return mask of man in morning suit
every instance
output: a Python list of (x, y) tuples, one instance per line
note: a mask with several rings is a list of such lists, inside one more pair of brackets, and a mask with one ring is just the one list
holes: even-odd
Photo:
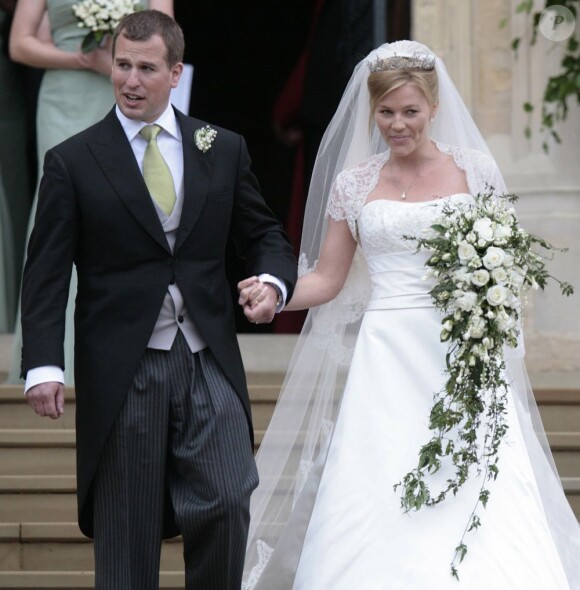
[(46, 156), (35, 225), (30, 241), (22, 294), (23, 354), (22, 368), (29, 403), (39, 415), (59, 418), (65, 406), (62, 379), (65, 311), (71, 267), (75, 263), (79, 280), (75, 312), (75, 361), (78, 505), (80, 530), (95, 540), (95, 587), (99, 590), (147, 590), (158, 588), (161, 538), (181, 534), (183, 538), (187, 590), (236, 590), (240, 588), (249, 517), (249, 497), (257, 484), (248, 393), (234, 326), (233, 304), (223, 262), (229, 240), (246, 258), (248, 272), (264, 281), (262, 301), (244, 312), (254, 322), (270, 321), (292, 292), (296, 277), (296, 263), (285, 235), (259, 193), (243, 137), (183, 115), (169, 104), (170, 89), (177, 86), (182, 69), (183, 35), (173, 18), (149, 9), (123, 18), (114, 37), (112, 78), (117, 106), (99, 123), (53, 148)]

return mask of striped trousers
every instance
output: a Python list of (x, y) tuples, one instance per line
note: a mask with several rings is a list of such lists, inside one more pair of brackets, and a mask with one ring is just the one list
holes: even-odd
[(258, 478), (248, 434), (248, 424), (241, 401), (208, 349), (192, 354), (179, 331), (171, 351), (147, 350), (128, 392), (127, 399), (112, 429), (102, 456), (93, 486), (95, 523), (95, 590), (157, 590), (159, 586), (159, 565), (166, 496), (170, 498), (176, 521), (183, 537), (185, 570), (185, 589), (190, 590), (240, 590), (249, 519), (249, 500)]

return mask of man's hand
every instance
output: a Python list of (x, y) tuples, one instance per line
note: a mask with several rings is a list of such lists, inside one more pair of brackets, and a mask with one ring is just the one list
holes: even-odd
[(32, 407), (37, 414), (43, 417), (47, 416), (53, 419), (57, 419), (64, 413), (64, 385), (57, 382), (47, 382), (33, 386), (27, 391), (25, 396), (29, 405)]
[(259, 281), (258, 277), (250, 277), (238, 283), (239, 297), (239, 303), (243, 308), (244, 314), (248, 320), (256, 324), (265, 323), (270, 323), (273, 319), (275, 315), (277, 306), (278, 294), (274, 286), (268, 283), (263, 283)]

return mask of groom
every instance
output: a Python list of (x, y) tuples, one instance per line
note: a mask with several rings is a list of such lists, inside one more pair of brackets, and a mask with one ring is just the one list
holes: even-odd
[(270, 321), (295, 286), (296, 263), (285, 235), (259, 193), (243, 138), (231, 132), (208, 126), (173, 109), (168, 99), (182, 72), (183, 34), (174, 19), (152, 9), (124, 17), (114, 37), (112, 78), (117, 105), (104, 120), (47, 152), (35, 226), (30, 241), (22, 294), (23, 353), (22, 368), (28, 402), (39, 415), (58, 418), (65, 409), (62, 380), (65, 306), (72, 265), (76, 265), (78, 277), (75, 317), (75, 356), (78, 504), (80, 530), (95, 539), (96, 588), (104, 590), (150, 590), (158, 588), (161, 537), (183, 535), (187, 589), (239, 590), (248, 525), (250, 494), (257, 484), (248, 393), (235, 333), (233, 307), (223, 260), (230, 240), (246, 259), (248, 272), (264, 281), (261, 301), (244, 312), (252, 322)]

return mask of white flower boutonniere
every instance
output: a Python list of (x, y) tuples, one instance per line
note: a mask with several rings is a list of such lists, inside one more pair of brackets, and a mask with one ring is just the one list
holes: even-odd
[(195, 143), (197, 147), (201, 152), (205, 153), (210, 149), (212, 144), (214, 140), (217, 135), (217, 131), (208, 125), (196, 130), (194, 137)]

